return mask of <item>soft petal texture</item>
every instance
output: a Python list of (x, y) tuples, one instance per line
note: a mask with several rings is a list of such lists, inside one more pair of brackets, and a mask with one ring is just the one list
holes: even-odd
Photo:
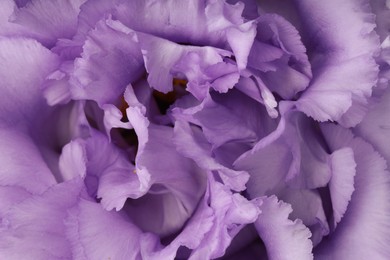
[[(202, 127), (203, 132), (208, 141), (212, 144), (214, 149), (226, 143), (236, 141), (246, 141), (248, 142), (256, 140), (257, 117), (260, 110), (256, 103), (252, 102), (246, 107), (245, 102), (250, 102), (248, 99), (231, 98), (227, 98), (224, 96), (221, 98), (225, 104), (217, 102), (210, 96), (208, 95), (202, 103), (198, 106), (183, 110), (175, 108), (173, 114), (175, 118), (183, 118)], [(235, 105), (242, 105), (239, 110), (234, 111), (231, 107)], [(230, 101), (232, 103), (230, 107), (224, 105)], [(246, 117), (241, 116), (244, 111), (247, 112)], [(240, 95), (240, 93), (235, 92), (236, 95)]]
[(313, 259), (312, 248), (312, 244), (310, 240), (311, 233), (302, 223), (300, 220), (291, 221), (287, 218), (292, 211), (291, 206), (281, 201), (278, 201), (276, 197), (271, 197), (267, 198), (260, 199), (260, 208), (261, 212), (255, 224), (260, 236), (264, 242), (266, 246), (268, 257), (273, 260), (289, 259), (293, 260), (298, 259)]
[(98, 203), (80, 198), (69, 213), (65, 223), (66, 227), (66, 238), (70, 241), (71, 245), (72, 258), (77, 259), (96, 259), (100, 258), (109, 259), (141, 259), (140, 252), (139, 239), (141, 232), (138, 228), (128, 221), (128, 219), (120, 213), (112, 211), (111, 212), (104, 210)]
[[(229, 187), (234, 190), (240, 191), (245, 189), (245, 185), (249, 178), (248, 173), (241, 171), (236, 171), (224, 166), (216, 161), (211, 155), (211, 146), (200, 132), (195, 129), (191, 129), (190, 125), (188, 123), (181, 121), (176, 121), (174, 130), (175, 136), (175, 143), (177, 150), (187, 157), (193, 160), (202, 168), (208, 171), (217, 171), (220, 177), (225, 184)], [(191, 147), (191, 150), (186, 148)]]
[(19, 187), (33, 194), (40, 194), (57, 182), (43, 159), (38, 148), (31, 137), (17, 131), (11, 130), (0, 130), (0, 149), (1, 153), (0, 162), (2, 166), (0, 169), (0, 186), (12, 186)]
[(2, 222), (0, 228), (0, 258), (9, 259), (66, 259), (71, 257), (70, 245), (68, 240), (63, 236), (66, 229), (63, 222), (66, 217), (67, 211), (77, 202), (81, 187), (81, 179), (76, 179), (52, 187), (42, 194), (32, 196), (22, 202), (16, 207), (10, 209), (2, 218)]
[(238, 79), (237, 68), (231, 64), (225, 63), (223, 57), (229, 56), (231, 52), (220, 49), (208, 47), (183, 46), (160, 38), (138, 33), (138, 37), (144, 57), (146, 70), (149, 74), (148, 81), (151, 87), (161, 92), (166, 93), (173, 90), (172, 83), (174, 76), (185, 76), (188, 81), (187, 88), (194, 96), (200, 100), (204, 99), (210, 87), (212, 87), (218, 91), (224, 93), (234, 86)]
[(118, 210), (122, 208), (125, 202), (128, 197), (138, 197), (146, 191), (141, 190), (141, 185), (137, 175), (134, 174), (134, 167), (126, 158), (124, 153), (116, 147), (108, 142), (108, 139), (103, 135), (99, 133), (95, 133), (85, 142), (81, 140), (77, 142), (83, 147), (77, 148), (84, 153), (81, 155), (86, 158), (85, 163), (87, 165), (81, 165), (73, 164), (78, 162), (72, 162), (68, 165), (66, 165), (68, 168), (73, 167), (86, 168), (86, 173), (85, 180), (88, 192), (92, 197), (95, 196), (102, 199), (101, 202), (104, 209), (111, 210), (115, 208)]
[(86, 174), (86, 160), (87, 162), (85, 147), (80, 143), (76, 141), (72, 141), (63, 147), (61, 155), (59, 159), (59, 166), (62, 176), (63, 180), (67, 181), (72, 179), (78, 177), (84, 178)]
[[(354, 108), (355, 104), (365, 107), (364, 103), (371, 94), (372, 87), (376, 84), (378, 69), (373, 56), (378, 54), (378, 37), (373, 30), (375, 26), (373, 16), (370, 12), (367, 1), (345, 1), (341, 4), (336, 1), (328, 1), (315, 4), (309, 1), (296, 1), (299, 14), (303, 16), (304, 31), (310, 39), (310, 45), (316, 46), (312, 54), (313, 79), (308, 89), (297, 102), (298, 109), (319, 121), (334, 120), (345, 126), (353, 126), (360, 122), (364, 114), (364, 108), (358, 111)], [(323, 99), (324, 93), (329, 98)], [(345, 13), (350, 13), (346, 17)], [(346, 112), (351, 109), (351, 113)]]
[(214, 180), (210, 180), (210, 199), (210, 206), (214, 211), (213, 225), (200, 245), (196, 250), (194, 250), (189, 259), (212, 259), (223, 256), (233, 237), (240, 231), (244, 224), (252, 223), (256, 220), (259, 213), (259, 210), (256, 203), (249, 201), (240, 195), (238, 194), (233, 194), (224, 186)]
[(238, 69), (245, 69), (247, 65), (249, 53), (255, 37), (256, 35), (256, 28), (255, 23), (251, 22), (244, 24), (237, 28), (231, 28), (227, 30), (227, 40), (232, 49), (236, 59)]
[(380, 99), (376, 102), (372, 104), (369, 111), (363, 120), (354, 130), (354, 132), (368, 141), (376, 148), (387, 161), (389, 164), (390, 160), (390, 138), (388, 137), (390, 134), (390, 119), (388, 113), (385, 112), (390, 110), (390, 89), (389, 87)]
[(136, 36), (134, 32), (118, 21), (108, 19), (97, 22), (96, 28), (88, 33), (87, 39), (83, 47), (82, 57), (75, 60), (73, 76), (71, 80), (73, 84), (72, 89), (73, 99), (87, 99), (94, 100), (101, 106), (107, 103), (114, 103), (124, 91), (128, 84), (138, 79), (143, 74), (143, 62), (140, 49), (136, 41)]
[(55, 69), (58, 64), (58, 57), (34, 40), (19, 38), (0, 38), (0, 76), (1, 80), (0, 84), (1, 102), (0, 109), (1, 127), (12, 125), (24, 126), (31, 123), (38, 115), (42, 115), (48, 108), (40, 92), (40, 85), (48, 74)]
[(283, 99), (291, 99), (295, 97), (297, 93), (304, 90), (308, 86), (312, 76), (310, 64), (306, 53), (306, 49), (301, 40), (297, 30), (286, 20), (282, 17), (275, 14), (266, 14), (261, 16), (257, 20), (258, 23), (257, 28), (258, 33), (251, 54), (249, 61), (249, 66), (259, 70), (258, 74), (270, 90), (277, 92)]
[(321, 127), (329, 146), (333, 149), (338, 149), (344, 146), (350, 146), (354, 153), (355, 160), (357, 164), (355, 180), (355, 190), (353, 194), (347, 210), (342, 220), (335, 231), (326, 242), (321, 243), (320, 247), (315, 252), (316, 258), (321, 259), (344, 259), (348, 258), (363, 259), (369, 258), (380, 259), (387, 259), (390, 253), (388, 249), (390, 229), (389, 223), (390, 215), (390, 204), (388, 199), (390, 195), (390, 181), (385, 160), (373, 149), (371, 145), (359, 138), (354, 136), (351, 132), (338, 126), (328, 124)]
[(57, 39), (62, 38), (71, 38), (76, 31), (77, 25), (77, 17), (79, 13), (80, 7), (86, 0), (56, 0), (47, 2), (43, 0), (31, 0), (24, 6), (19, 9), (16, 9), (15, 13), (9, 18), (11, 22), (20, 25), (16, 31), (13, 27), (6, 31), (5, 35), (18, 35), (28, 36), (38, 40), (46, 46), (51, 47), (56, 43)]
[(333, 208), (334, 226), (339, 222), (346, 211), (350, 200), (354, 190), (354, 182), (356, 163), (354, 157), (353, 150), (350, 148), (343, 148), (336, 151), (331, 155), (332, 161), (332, 176), (329, 182), (329, 189)]

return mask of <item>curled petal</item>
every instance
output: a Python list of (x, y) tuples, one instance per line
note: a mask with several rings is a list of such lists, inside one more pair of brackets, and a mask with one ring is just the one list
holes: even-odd
[(62, 259), (72, 257), (69, 241), (64, 236), (65, 229), (64, 222), (68, 211), (76, 202), (80, 193), (82, 183), (80, 177), (76, 179), (53, 186), (41, 195), (32, 195), (17, 205), (17, 207), (12, 208), (3, 216), (0, 231), (0, 257), (10, 259), (26, 258), (26, 254), (30, 259)]
[[(357, 111), (353, 107), (357, 101), (361, 106), (361, 100), (366, 100), (371, 94), (371, 90), (377, 81), (378, 71), (374, 56), (378, 54), (379, 48), (378, 37), (374, 31), (375, 23), (367, 1), (344, 1), (342, 5), (335, 1), (330, 1), (313, 4), (309, 1), (297, 1), (298, 12), (304, 17), (304, 31), (310, 38), (310, 44), (317, 47), (313, 50), (312, 58), (313, 72), (313, 79), (308, 89), (297, 102), (298, 109), (319, 121), (334, 120), (347, 127), (354, 126), (359, 123), (364, 115), (364, 110)], [(349, 15), (345, 16), (346, 11)], [(324, 99), (324, 95), (328, 96)], [(349, 108), (352, 112), (348, 112)]]
[(334, 232), (326, 242), (321, 243), (315, 252), (316, 258), (321, 259), (367, 258), (386, 259), (390, 253), (388, 248), (390, 229), (389, 223), (390, 217), (390, 204), (388, 199), (390, 195), (390, 181), (385, 160), (372, 148), (372, 146), (358, 137), (354, 137), (350, 131), (337, 126), (328, 124), (322, 127), (326, 139), (331, 149), (339, 149), (344, 146), (349, 146), (353, 151), (355, 159), (357, 165), (356, 170), (354, 191), (347, 209), (341, 221)]
[(98, 258), (111, 259), (139, 259), (140, 251), (139, 238), (142, 232), (128, 220), (125, 216), (117, 212), (109, 211), (104, 210), (99, 204), (80, 198), (70, 210), (65, 223), (66, 229), (66, 237), (70, 242), (72, 257), (76, 259), (94, 259)]
[(313, 259), (312, 248), (312, 244), (310, 240), (311, 233), (302, 223), (300, 220), (291, 221), (287, 218), (292, 211), (291, 206), (281, 201), (278, 201), (276, 197), (270, 197), (268, 198), (264, 198), (260, 200), (260, 208), (261, 212), (255, 224), (255, 226), (266, 246), (268, 257), (273, 260), (290, 259)]
[(40, 116), (48, 110), (41, 93), (40, 86), (45, 78), (51, 71), (55, 70), (58, 64), (58, 57), (45, 48), (40, 44), (34, 40), (21, 38), (0, 38), (0, 75), (1, 111), (0, 115), (1, 121), (0, 126), (19, 124), (17, 125), (33, 124), (33, 120), (39, 115)]

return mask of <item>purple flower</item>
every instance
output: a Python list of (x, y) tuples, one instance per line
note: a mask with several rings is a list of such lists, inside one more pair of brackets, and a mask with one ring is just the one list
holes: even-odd
[(326, 1), (294, 0), (288, 1), (220, 0), (2, 0), (0, 7), (0, 259), (354, 259), (388, 259), (390, 255), (390, 175), (387, 165), (390, 161), (390, 5), (384, 0), (330, 0)]

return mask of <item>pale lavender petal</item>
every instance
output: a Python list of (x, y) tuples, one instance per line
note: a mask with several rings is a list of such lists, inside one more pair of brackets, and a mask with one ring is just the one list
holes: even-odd
[[(225, 184), (230, 188), (234, 190), (240, 191), (245, 189), (245, 185), (249, 177), (247, 172), (243, 171), (236, 171), (224, 166), (215, 160), (211, 155), (211, 145), (207, 141), (204, 136), (195, 129), (191, 129), (190, 125), (183, 121), (176, 121), (174, 129), (175, 133), (174, 141), (178, 151), (186, 157), (190, 158), (196, 162), (198, 166), (208, 171), (217, 171), (220, 177)], [(191, 147), (191, 150), (186, 148)]]
[(390, 131), (390, 120), (389, 115), (385, 112), (390, 110), (390, 88), (388, 88), (386, 92), (380, 98), (377, 102), (373, 102), (371, 106), (369, 111), (362, 121), (354, 130), (354, 132), (368, 141), (375, 147), (387, 161), (390, 164), (390, 138), (388, 138)]
[(101, 198), (101, 203), (104, 208), (108, 210), (117, 209), (115, 210), (120, 210), (128, 197), (138, 197), (145, 193), (140, 182), (138, 177), (134, 172), (135, 168), (126, 157), (126, 154), (110, 143), (104, 135), (96, 132), (88, 139), (84, 145), (86, 161), (86, 167), (87, 173), (85, 181), (89, 194), (98, 198)]
[(347, 210), (337, 228), (327, 241), (322, 243), (320, 247), (315, 251), (316, 258), (321, 259), (330, 259), (361, 258), (386, 259), (390, 254), (388, 245), (390, 241), (389, 240), (390, 229), (388, 225), (390, 217), (390, 204), (387, 198), (390, 196), (390, 181), (385, 160), (373, 149), (371, 145), (359, 138), (355, 138), (351, 132), (338, 126), (328, 124), (322, 127), (326, 139), (331, 149), (338, 149), (344, 146), (348, 146), (352, 148), (357, 166), (355, 180), (355, 190), (353, 194)]
[(332, 176), (329, 182), (329, 189), (332, 202), (333, 212), (333, 221), (335, 227), (338, 222), (339, 223), (346, 211), (352, 195), (354, 190), (354, 179), (356, 171), (355, 172), (356, 165), (352, 148), (342, 148), (338, 150), (331, 154), (332, 166)]
[(306, 53), (306, 49), (301, 40), (297, 30), (286, 20), (282, 17), (274, 14), (270, 15), (266, 14), (261, 16), (258, 20), (258, 33), (256, 37), (257, 41), (260, 46), (253, 50), (254, 57), (260, 55), (255, 52), (263, 53), (268, 50), (258, 48), (270, 42), (276, 47), (279, 48), (282, 54), (272, 49), (272, 53), (282, 55), (275, 60), (263, 61), (257, 59), (253, 59), (250, 65), (261, 70), (260, 76), (271, 90), (277, 92), (283, 99), (293, 99), (298, 92), (302, 91), (307, 87), (312, 76), (310, 64)]
[(311, 233), (302, 223), (300, 220), (291, 221), (287, 218), (292, 211), (292, 209), (290, 205), (278, 200), (275, 196), (266, 198), (260, 199), (260, 208), (261, 212), (255, 224), (260, 236), (264, 242), (266, 246), (268, 257), (273, 260), (288, 259), (294, 260), (297, 259), (313, 259), (312, 248), (312, 244), (310, 240)]
[(189, 259), (212, 259), (223, 256), (227, 248), (232, 240), (245, 224), (253, 223), (257, 218), (260, 212), (257, 206), (253, 201), (251, 202), (238, 194), (233, 194), (223, 185), (210, 179), (209, 193), (210, 191), (210, 206), (214, 211), (214, 216), (213, 225), (209, 232), (208, 232), (198, 248), (193, 251)]
[(68, 211), (77, 201), (81, 187), (81, 181), (79, 178), (72, 181), (66, 182), (53, 186), (41, 195), (34, 195), (20, 203), (15, 207), (10, 209), (2, 218), (0, 233), (0, 257), (6, 259), (21, 259), (27, 257), (31, 259), (66, 259), (72, 256), (69, 242), (64, 236), (65, 230), (64, 221)]
[(226, 36), (227, 40), (235, 56), (237, 64), (238, 69), (242, 70), (246, 68), (250, 51), (256, 35), (256, 24), (253, 22), (250, 22), (243, 24), (239, 27), (235, 28), (235, 27), (227, 29)]
[(64, 181), (67, 181), (77, 177), (85, 178), (86, 174), (86, 165), (87, 161), (85, 148), (84, 145), (77, 140), (72, 141), (63, 147), (62, 152), (59, 158), (58, 164)]
[(75, 60), (74, 71), (72, 75), (71, 82), (73, 85), (71, 89), (73, 99), (85, 99), (94, 100), (101, 106), (107, 103), (114, 103), (125, 90), (128, 84), (138, 79), (144, 72), (142, 55), (137, 42), (135, 32), (128, 28), (118, 21), (108, 19), (97, 22), (96, 28), (88, 33), (88, 37), (83, 47), (82, 57)]
[(188, 81), (187, 90), (200, 100), (204, 99), (211, 86), (218, 91), (224, 93), (231, 89), (238, 80), (239, 76), (237, 72), (237, 68), (233, 65), (223, 61), (223, 57), (229, 56), (231, 52), (223, 50), (206, 46), (207, 47), (183, 46), (164, 39), (144, 34), (137, 33), (144, 57), (146, 69), (149, 74), (148, 81), (151, 87), (161, 92), (166, 93), (173, 90), (172, 83), (174, 76), (185, 77)]
[(74, 67), (74, 63), (69, 61), (61, 64), (59, 69), (47, 76), (45, 81), (42, 86), (42, 91), (45, 98), (48, 104), (52, 106), (59, 104), (65, 104), (71, 101), (72, 95), (71, 90), (71, 86), (69, 82), (70, 76), (73, 71)]
[(0, 185), (5, 186), (13, 186), (20, 187), (34, 194), (40, 194), (56, 183), (56, 180), (43, 159), (38, 148), (31, 137), (14, 130), (6, 130), (2, 129), (0, 132), (0, 148), (1, 152), (0, 163), (2, 166), (0, 169)]
[(190, 212), (194, 210), (199, 199), (204, 192), (205, 186), (206, 175), (194, 162), (183, 155), (177, 152), (175, 145), (174, 134), (173, 129), (169, 127), (150, 125), (148, 129), (148, 141), (141, 151), (140, 147), (136, 159), (137, 173), (139, 168), (146, 170), (150, 174), (151, 184), (158, 184), (162, 190), (169, 191), (175, 194), (176, 198), (183, 203), (186, 209)]
[[(353, 126), (360, 122), (364, 115), (363, 111), (358, 112), (351, 107), (357, 102), (361, 103), (371, 95), (371, 90), (377, 81), (378, 69), (373, 56), (379, 52), (378, 37), (374, 30), (374, 18), (369, 9), (362, 1), (344, 1), (342, 5), (336, 1), (330, 1), (313, 4), (309, 1), (297, 1), (298, 11), (302, 15), (305, 31), (310, 37), (310, 45), (317, 46), (312, 55), (313, 79), (308, 89), (297, 102), (297, 108), (319, 121), (333, 120), (341, 123), (346, 126)], [(347, 112), (350, 108), (353, 112), (352, 116)], [(327, 99), (322, 98), (326, 93)], [(350, 15), (346, 16), (347, 11)]]
[(77, 17), (80, 10), (80, 6), (87, 0), (65, 0), (67, 1), (57, 0), (47, 2), (43, 0), (31, 0), (26, 5), (15, 11), (10, 20), (13, 23), (20, 25), (20, 29), (15, 31), (10, 31), (5, 35), (27, 35), (38, 40), (46, 46), (51, 47), (56, 43), (57, 39), (62, 38), (71, 38), (76, 31), (77, 25)]
[(34, 40), (19, 38), (0, 38), (0, 75), (1, 111), (0, 115), (1, 121), (0, 126), (18, 125), (21, 126), (33, 123), (33, 119), (40, 115), (40, 116), (48, 110), (46, 103), (41, 94), (40, 87), (44, 79), (51, 71), (55, 70), (58, 63), (58, 58), (48, 50)]
[(70, 242), (70, 246), (72, 254), (72, 258), (77, 259), (94, 259), (98, 258), (111, 259), (141, 259), (140, 254), (140, 250), (139, 239), (141, 235), (141, 231), (133, 224), (129, 220), (126, 216), (117, 212), (104, 210), (98, 203), (83, 199), (79, 199), (77, 203), (70, 209), (65, 223), (66, 229), (66, 237)]

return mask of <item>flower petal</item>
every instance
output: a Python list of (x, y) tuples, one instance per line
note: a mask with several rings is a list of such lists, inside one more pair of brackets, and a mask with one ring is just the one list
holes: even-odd
[(0, 248), (1, 246), (0, 257), (7, 259), (19, 259), (27, 257), (33, 259), (62, 259), (71, 257), (68, 240), (64, 237), (65, 227), (63, 223), (67, 210), (71, 208), (77, 200), (80, 192), (82, 181), (78, 178), (72, 181), (66, 182), (53, 186), (44, 193), (40, 195), (35, 195), (25, 200), (9, 210), (2, 220), (0, 231)]
[(351, 148), (343, 148), (336, 151), (331, 155), (332, 165), (332, 176), (329, 183), (329, 189), (332, 202), (334, 222), (334, 226), (339, 223), (341, 219), (346, 211), (352, 195), (354, 190), (354, 181), (356, 164), (355, 161), (353, 151)]
[(28, 124), (32, 124), (34, 119), (46, 112), (48, 108), (41, 94), (40, 86), (47, 75), (56, 68), (58, 64), (58, 60), (57, 56), (53, 54), (34, 40), (19, 38), (15, 39), (11, 38), (0, 38), (0, 76), (1, 80), (0, 85), (1, 100), (0, 105), (1, 111), (0, 115), (1, 121), (0, 126), (18, 125), (21, 126)]
[(0, 162), (2, 166), (0, 169), (0, 185), (20, 187), (34, 194), (39, 194), (43, 192), (51, 186), (55, 184), (56, 180), (43, 159), (40, 152), (32, 139), (28, 136), (12, 129), (13, 130), (0, 130), (0, 149), (1, 153)]
[(230, 244), (233, 238), (241, 229), (245, 225), (254, 222), (259, 214), (259, 210), (256, 204), (247, 200), (239, 194), (232, 194), (228, 188), (210, 179), (210, 183), (209, 190), (210, 188), (209, 199), (206, 195), (206, 199), (210, 200), (210, 207), (213, 209), (214, 213), (213, 225), (199, 246), (192, 253), (189, 259), (212, 259), (223, 256), (227, 248)]
[(105, 19), (98, 22), (95, 29), (88, 33), (88, 37), (83, 47), (82, 57), (75, 60), (75, 65), (71, 80), (73, 84), (71, 91), (74, 99), (87, 99), (94, 100), (101, 106), (107, 103), (114, 103), (125, 90), (128, 84), (138, 79), (144, 71), (142, 55), (136, 40), (135, 32), (128, 28), (118, 21), (110, 19)]
[[(226, 167), (221, 164), (214, 159), (211, 155), (211, 145), (206, 141), (204, 136), (195, 129), (191, 129), (190, 125), (183, 121), (176, 121), (174, 129), (175, 136), (174, 141), (178, 151), (184, 156), (190, 158), (196, 162), (198, 166), (208, 171), (217, 171), (220, 177), (225, 184), (230, 188), (237, 191), (245, 190), (245, 185), (249, 177), (247, 172), (241, 171), (236, 171)], [(188, 149), (189, 146), (192, 149)]]
[(76, 31), (77, 25), (77, 18), (80, 10), (80, 6), (87, 0), (68, 0), (64, 1), (60, 0), (55, 0), (48, 2), (41, 0), (31, 0), (27, 4), (16, 11), (13, 16), (11, 22), (21, 25), (22, 29), (20, 33), (17, 31), (9, 34), (23, 35), (27, 35), (38, 40), (46, 46), (52, 47), (59, 38), (71, 38)]
[(284, 259), (313, 259), (312, 248), (312, 244), (310, 240), (311, 233), (302, 223), (300, 220), (291, 221), (287, 218), (292, 211), (291, 206), (281, 201), (278, 201), (276, 197), (268, 197), (260, 200), (261, 205), (260, 206), (261, 213), (255, 223), (255, 226), (259, 233), (259, 234), (266, 246), (269, 259), (275, 260)]
[(76, 205), (70, 210), (65, 223), (66, 227), (66, 238), (71, 242), (72, 258), (79, 259), (95, 259), (99, 258), (108, 259), (138, 259), (140, 252), (139, 238), (141, 234), (140, 230), (121, 214), (117, 212), (104, 210), (98, 203), (93, 202), (80, 198)]
[(354, 132), (368, 141), (376, 148), (387, 161), (390, 165), (390, 140), (388, 137), (390, 134), (390, 120), (388, 115), (385, 111), (390, 111), (390, 87), (387, 90), (377, 102), (373, 102), (367, 114), (363, 120), (354, 130)]
[[(297, 1), (298, 11), (303, 18), (305, 32), (310, 39), (309, 44), (316, 47), (312, 55), (312, 60), (314, 78), (308, 89), (297, 102), (298, 109), (319, 121), (334, 120), (345, 126), (355, 126), (365, 114), (350, 107), (358, 101), (367, 99), (371, 94), (371, 88), (376, 84), (378, 69), (373, 56), (379, 52), (379, 39), (373, 30), (375, 26), (373, 13), (371, 14), (366, 1), (357, 1), (347, 0), (341, 4), (336, 1), (328, 1), (314, 4), (309, 1)], [(355, 114), (350, 117), (347, 109), (351, 109)]]
[(389, 173), (386, 169), (386, 162), (368, 143), (357, 137), (355, 138), (351, 132), (338, 126), (328, 124), (322, 127), (326, 139), (331, 149), (339, 149), (347, 145), (352, 148), (357, 166), (355, 180), (355, 190), (353, 194), (347, 210), (337, 228), (327, 241), (323, 241), (320, 246), (315, 252), (316, 258), (321, 259), (330, 259), (361, 258), (386, 259), (390, 254), (388, 245), (390, 236), (390, 228), (388, 224), (390, 220), (390, 205), (389, 201), (390, 195), (390, 177)]

